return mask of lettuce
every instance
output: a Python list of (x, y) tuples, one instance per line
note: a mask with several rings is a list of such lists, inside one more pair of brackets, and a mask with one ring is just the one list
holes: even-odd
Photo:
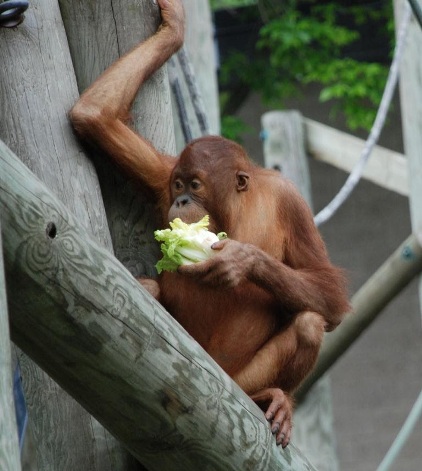
[(209, 216), (205, 215), (198, 223), (186, 224), (179, 218), (174, 219), (170, 224), (171, 229), (158, 230), (154, 232), (155, 239), (161, 243), (161, 250), (163, 254), (163, 258), (155, 265), (159, 274), (164, 270), (169, 271), (176, 271), (178, 266), (195, 263), (207, 260), (212, 256), (214, 251), (211, 249), (211, 245), (228, 236), (223, 232), (217, 235), (207, 230), (209, 223)]

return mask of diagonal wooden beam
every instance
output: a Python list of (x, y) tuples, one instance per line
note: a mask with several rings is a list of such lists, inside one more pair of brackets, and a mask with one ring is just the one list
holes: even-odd
[(33, 174), (22, 164), (4, 144), (0, 142), (0, 208), (12, 338), (28, 354), (130, 450), (150, 471), (159, 470), (185, 471), (207, 469), (226, 471), (244, 469), (264, 470), (271, 469), (298, 471), (314, 469), (292, 445), (284, 450), (277, 446), (262, 412), (160, 305), (146, 293), (117, 259), (93, 241), (75, 218)]

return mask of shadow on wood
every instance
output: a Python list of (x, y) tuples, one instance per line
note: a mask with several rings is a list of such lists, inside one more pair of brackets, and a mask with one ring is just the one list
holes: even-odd
[(1, 225), (0, 223), (0, 418), (1, 422), (0, 429), (0, 469), (4, 471), (21, 471), (19, 451), (18, 433), (15, 415), (12, 386), (13, 382), (11, 373), (12, 369), (11, 353), (8, 322), (5, 284), (2, 248)]

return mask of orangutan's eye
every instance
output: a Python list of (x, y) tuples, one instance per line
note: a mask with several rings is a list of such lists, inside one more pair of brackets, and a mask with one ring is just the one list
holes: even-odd
[(183, 189), (183, 184), (181, 180), (180, 179), (176, 179), (174, 182), (174, 187), (176, 191), (179, 191)]
[(201, 183), (200, 181), (195, 179), (196, 180), (192, 180), (192, 182), (190, 184), (192, 190), (197, 190), (201, 187)]

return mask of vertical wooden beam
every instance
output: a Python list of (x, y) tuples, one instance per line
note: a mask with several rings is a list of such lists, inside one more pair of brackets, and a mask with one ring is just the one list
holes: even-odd
[(265, 166), (280, 171), (295, 184), (310, 206), (312, 207), (311, 187), (308, 163), (306, 154), (302, 115), (296, 111), (273, 111), (263, 114), (262, 121), (264, 153)]
[[(89, 232), (93, 234), (100, 244), (111, 250), (111, 242), (99, 185), (93, 165), (75, 141), (66, 114), (78, 96), (76, 82), (67, 42), (57, 2), (41, 0), (32, 4), (26, 13), (24, 23), (14, 29), (0, 29), (0, 137), (19, 157), (66, 205)], [(72, 470), (120, 470), (125, 463), (127, 454), (107, 432), (69, 396), (32, 362), (24, 354), (20, 359), (30, 420), (37, 426), (33, 427), (37, 451), (38, 469), (43, 471)]]
[[(186, 28), (185, 47), (191, 63), (197, 86), (201, 95), (209, 126), (209, 134), (216, 135), (220, 134), (220, 117), (217, 75), (217, 62), (210, 5), (208, 0), (183, 0), (186, 13)], [(193, 138), (201, 136), (201, 134), (191, 101), (178, 60), (174, 60), (173, 62), (185, 102), (187, 113), (187, 118), (191, 126)], [(173, 97), (173, 115), (175, 123), (175, 132), (177, 153), (182, 150), (185, 144), (174, 96)]]
[(2, 245), (1, 224), (0, 220), (0, 469), (3, 471), (21, 471), (19, 451), (18, 436), (13, 397), (13, 389), (11, 352), (9, 334), (9, 325), (8, 320), (4, 271)]
[(216, 71), (217, 68), (213, 26), (210, 6), (208, 0), (183, 0), (187, 14), (187, 24), (185, 44), (190, 56), (199, 88), (201, 92), (210, 126), (210, 134), (218, 135), (220, 132), (220, 114), (218, 96), (218, 87)]
[[(82, 2), (76, 2), (72, 0), (59, 0), (60, 6), (75, 70), (79, 91), (83, 91), (112, 63), (136, 44), (154, 34), (161, 20), (158, 7), (152, 0), (114, 0), (107, 2), (100, 0), (89, 0)], [(143, 275), (156, 276), (154, 265), (159, 257), (159, 249), (153, 237), (153, 231), (157, 228), (154, 207), (131, 181), (126, 178), (112, 163), (108, 157), (100, 153), (96, 155), (90, 152), (95, 162), (101, 185), (104, 202), (116, 257), (136, 276)], [(171, 155), (176, 154), (172, 118), (170, 92), (165, 65), (145, 83), (138, 94), (131, 112), (134, 128), (151, 142), (161, 151)]]
[[(412, 229), (415, 234), (422, 234), (422, 57), (420, 49), (422, 42), (422, 31), (415, 17), (411, 17), (404, 56), (401, 61), (401, 74), (399, 83), (403, 133), (405, 153), (408, 159), (410, 193), (409, 198)], [(396, 25), (399, 25), (405, 7), (410, 8), (407, 0), (394, 0)], [(420, 296), (420, 304), (422, 307), (422, 277), (419, 290)]]
[[(303, 119), (300, 113), (296, 111), (274, 111), (263, 114), (262, 119), (262, 124), (264, 143), (264, 153), (265, 167), (279, 169), (286, 177), (293, 181), (312, 208), (311, 186), (309, 170), (305, 148), (305, 143), (303, 127)], [(324, 376), (313, 388), (296, 409), (293, 433), (293, 440), (317, 469), (328, 471), (334, 471), (338, 469), (338, 463), (334, 445), (334, 435), (332, 413), (330, 380), (328, 376)]]
[(172, 106), (174, 121), (174, 129), (177, 155), (181, 152), (189, 141), (200, 137), (201, 133), (195, 113), (190, 100), (190, 95), (183, 74), (182, 68), (177, 56), (173, 56), (167, 64), (172, 94)]

